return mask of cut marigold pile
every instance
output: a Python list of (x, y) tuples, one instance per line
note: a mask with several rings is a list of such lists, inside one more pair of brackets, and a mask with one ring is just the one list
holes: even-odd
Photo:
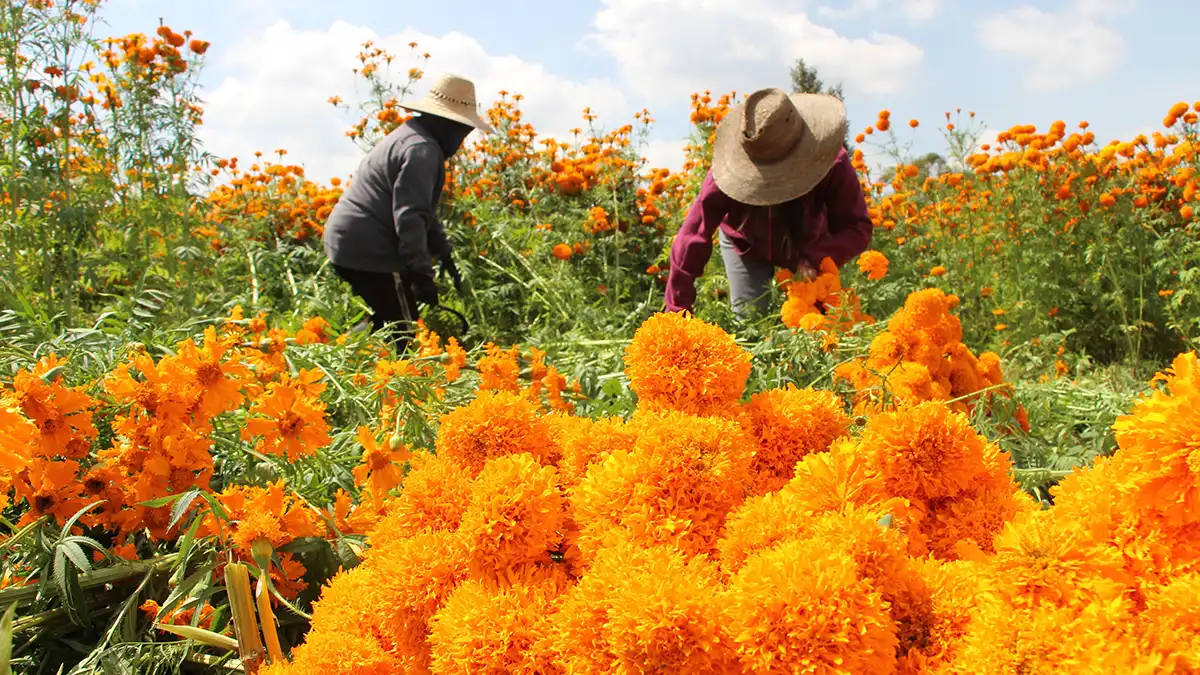
[[(518, 394), (487, 392), (443, 421), (440, 456), (423, 456), (373, 535), (363, 564), (334, 578), (318, 603), (312, 631), (289, 662), (271, 665), (269, 675), (300, 673), (813, 673), (1191, 673), (1200, 668), (1200, 624), (1193, 606), (1200, 583), (1200, 461), (1200, 370), (1195, 353), (1182, 356), (1162, 378), (1167, 385), (1117, 424), (1120, 449), (1114, 457), (1073, 475), (1056, 490), (1058, 505), (1042, 510), (1011, 481), (1009, 458), (973, 430), (962, 411), (936, 399), (873, 415), (857, 434), (836, 397), (792, 388), (744, 397), (746, 354), (722, 331), (691, 317), (660, 315), (644, 324), (627, 351), (627, 370), (641, 403), (632, 419), (587, 420), (520, 408)], [(930, 294), (897, 323), (909, 359), (958, 339), (944, 296)]]

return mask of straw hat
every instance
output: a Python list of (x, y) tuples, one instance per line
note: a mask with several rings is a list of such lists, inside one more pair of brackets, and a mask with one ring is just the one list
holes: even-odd
[(398, 104), (403, 108), (410, 111), (446, 118), (489, 133), (493, 132), (492, 126), (479, 116), (474, 83), (470, 80), (454, 74), (443, 74), (435, 80), (426, 95), (416, 102)]
[(811, 94), (788, 94), (778, 88), (767, 88), (751, 93), (743, 103), (729, 111), (718, 126), (714, 143), (713, 177), (721, 191), (740, 202), (757, 206), (775, 205), (800, 197), (814, 188), (831, 169), (843, 145), (847, 122), (843, 103), (832, 96)]

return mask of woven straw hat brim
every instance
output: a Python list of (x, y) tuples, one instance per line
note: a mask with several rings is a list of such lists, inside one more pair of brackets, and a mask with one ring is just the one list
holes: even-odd
[(814, 94), (790, 94), (789, 98), (797, 109), (804, 124), (803, 133), (792, 151), (781, 160), (771, 163), (756, 163), (747, 155), (739, 139), (746, 108), (744, 103), (730, 110), (718, 126), (714, 142), (713, 179), (722, 192), (741, 203), (757, 206), (777, 205), (798, 198), (812, 190), (829, 172), (843, 146), (847, 125), (844, 105), (836, 97)]
[(451, 106), (437, 99), (427, 95), (422, 99), (412, 103), (400, 103), (399, 107), (411, 111), (450, 119), (482, 131), (489, 134), (494, 133), (494, 128), (475, 111), (464, 107)]

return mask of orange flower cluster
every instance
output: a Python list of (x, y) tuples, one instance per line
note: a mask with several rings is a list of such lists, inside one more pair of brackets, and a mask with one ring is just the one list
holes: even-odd
[[(197, 536), (213, 536), (247, 560), (258, 541), (275, 550), (298, 538), (363, 534), (378, 521), (391, 494), (404, 480), (404, 468), (414, 454), (398, 437), (399, 406), (412, 402), (410, 389), (392, 389), (398, 378), (424, 378), (435, 383), (434, 396), (458, 380), (467, 366), (467, 354), (453, 337), (443, 347), (440, 337), (421, 324), (414, 360), (376, 360), (374, 377), (354, 376), (353, 383), (380, 392), (379, 423), (356, 430), (362, 458), (352, 471), (359, 495), (339, 489), (321, 512), (278, 482), (265, 487), (229, 485), (211, 497), (218, 509), (190, 499), (181, 512), (172, 514), (181, 496), (193, 491), (208, 492), (214, 472), (214, 442), (235, 439), (226, 430), (240, 428), (241, 447), (267, 461), (291, 462), (315, 455), (333, 441), (327, 416), (325, 375), (321, 370), (290, 369), (288, 351), (299, 345), (333, 342), (330, 326), (318, 316), (308, 320), (293, 333), (269, 327), (264, 314), (247, 320), (238, 308), (221, 327), (208, 327), (202, 339), (182, 341), (174, 353), (157, 359), (140, 347), (99, 381), (76, 387), (64, 384), (70, 364), (50, 353), (0, 389), (0, 501), (19, 510), (21, 526), (42, 519), (49, 524), (62, 523), (88, 504), (102, 502), (78, 521), (110, 533), (112, 552), (137, 558), (130, 544), (145, 531), (153, 544), (170, 544), (187, 528), (182, 517), (195, 510), (203, 520)], [(512, 393), (518, 405), (535, 412), (572, 409), (577, 393), (539, 350), (532, 350), (523, 373), (516, 352), (490, 346), (478, 365), (481, 392), (493, 386)], [(286, 553), (277, 553), (272, 573), (275, 587), (290, 598), (303, 589), (304, 568)], [(96, 419), (106, 420), (106, 434), (98, 432)]]
[(858, 256), (858, 267), (861, 273), (867, 276), (870, 280), (875, 281), (882, 279), (886, 275), (889, 264), (888, 258), (881, 252), (874, 250), (869, 250)]
[(140, 32), (120, 38), (109, 38), (104, 41), (106, 48), (99, 56), (114, 71), (124, 68), (146, 83), (173, 78), (187, 71), (189, 64), (183, 52), (185, 48), (197, 56), (204, 55), (210, 44), (198, 39), (190, 39), (193, 34), (190, 30), (180, 34), (165, 26), (160, 26), (153, 40)]
[[(892, 193), (870, 202), (874, 224), (889, 230), (901, 219), (917, 229), (955, 231), (967, 213), (985, 213), (999, 205), (1011, 207), (1012, 193), (1029, 171), (1040, 177), (1038, 183), (1047, 202), (1071, 206), (1062, 211), (1064, 221), (1085, 216), (1093, 208), (1159, 209), (1175, 222), (1187, 222), (1193, 213), (1198, 181), (1195, 168), (1200, 151), (1196, 138), (1196, 122), (1200, 107), (1181, 102), (1172, 107), (1163, 121), (1167, 133), (1156, 132), (1126, 141), (1112, 141), (1101, 147), (1086, 121), (1079, 124), (1079, 131), (1069, 132), (1065, 122), (1056, 120), (1044, 134), (1033, 125), (1017, 125), (1000, 133), (994, 146), (986, 144), (967, 158), (968, 173), (949, 172), (914, 183), (920, 172), (916, 166), (899, 166), (891, 184)], [(881, 193), (886, 185), (877, 182), (868, 196)]]
[(836, 343), (836, 334), (864, 323), (873, 323), (874, 319), (861, 311), (861, 303), (854, 289), (843, 289), (839, 270), (830, 258), (822, 260), (819, 276), (809, 281), (796, 280), (786, 269), (777, 276), (783, 283), (787, 296), (781, 310), (782, 321), (787, 327), (815, 332), (820, 331), (827, 333), (827, 346)]
[(1196, 649), (1199, 631), (1193, 599), (1200, 588), (1200, 528), (1200, 474), (1193, 456), (1200, 437), (1200, 365), (1195, 352), (1180, 355), (1169, 369), (1154, 379), (1162, 385), (1114, 425), (1119, 448), (1111, 458), (1098, 458), (1092, 468), (1079, 470), (1052, 490), (1056, 504), (1049, 510), (1030, 513), (1007, 525), (995, 542), (996, 556), (975, 558), (970, 566), (987, 592), (976, 597), (961, 595), (962, 610), (970, 609), (973, 617), (964, 634), (958, 658), (966, 672), (1000, 673), (1003, 664), (1022, 662), (1042, 668), (1061, 668), (1070, 663), (1072, 672), (1185, 673), (1200, 669), (1200, 654)]
[[(858, 393), (855, 407), (860, 413), (929, 401), (950, 401), (954, 409), (967, 411), (984, 398), (979, 392), (1003, 389), (1003, 379), (998, 354), (987, 352), (976, 356), (962, 341), (962, 324), (952, 312), (960, 299), (935, 287), (910, 294), (903, 307), (889, 321), (886, 330), (873, 339), (867, 356), (839, 366), (834, 377), (850, 382)], [(1017, 415), (1024, 425), (1022, 410)]]
[(874, 417), (860, 439), (852, 439), (844, 406), (833, 394), (793, 388), (764, 392), (742, 401), (749, 356), (719, 328), (680, 314), (658, 314), (639, 329), (626, 355), (627, 374), (640, 399), (632, 420), (591, 420), (541, 412), (514, 392), (485, 392), (441, 421), (437, 456), (423, 456), (391, 511), (369, 535), (371, 545), (361, 566), (337, 576), (321, 593), (310, 634), (288, 662), (271, 665), (268, 675), (317, 672), (680, 672), (949, 673), (971, 620), (960, 603), (978, 593), (959, 556), (988, 557), (1000, 528), (1033, 506), (1008, 476), (1008, 458), (973, 432), (963, 415), (938, 402)]
[(196, 229), (196, 234), (209, 239), (213, 248), (220, 251), (224, 246), (222, 229), (229, 227), (246, 227), (246, 222), (253, 223), (254, 237), (276, 237), (302, 241), (321, 238), (324, 223), (343, 192), (342, 181), (335, 177), (327, 187), (305, 179), (304, 170), (301, 166), (270, 162), (252, 165), (246, 172), (239, 169), (235, 158), (230, 160), (217, 160), (218, 170), (226, 170), (232, 179), (214, 188), (207, 198), (208, 211), (205, 215), (205, 225)]

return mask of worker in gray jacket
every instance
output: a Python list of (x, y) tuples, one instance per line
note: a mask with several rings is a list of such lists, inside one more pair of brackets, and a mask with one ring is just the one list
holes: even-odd
[(392, 131), (369, 151), (331, 213), (324, 229), (323, 247), (335, 270), (370, 307), (373, 330), (394, 327), (393, 341), (399, 354), (404, 351), (418, 315), (416, 303), (437, 305), (439, 292), (435, 279), (434, 262), (457, 278), (451, 244), (436, 213), (445, 180), (445, 161), (458, 151), (469, 134), (476, 129), (491, 133), (492, 127), (478, 115), (473, 82), (455, 75), (445, 75), (436, 80), (424, 98), (414, 103), (400, 103), (401, 107), (419, 114)]

